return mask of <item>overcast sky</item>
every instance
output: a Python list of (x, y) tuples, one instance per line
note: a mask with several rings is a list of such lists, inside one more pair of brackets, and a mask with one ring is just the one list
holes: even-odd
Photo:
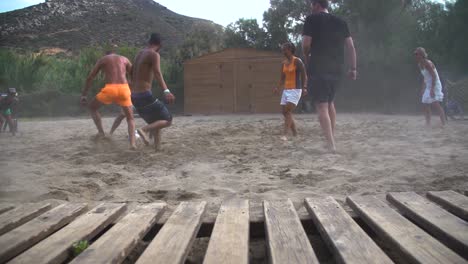
[[(264, 13), (269, 7), (269, 0), (200, 0), (196, 1), (180, 0), (158, 0), (157, 2), (171, 10), (177, 13), (188, 16), (207, 19), (221, 25), (226, 26), (230, 23), (236, 21), (240, 18), (256, 18), (261, 26)], [(44, 0), (0, 0), (0, 12), (4, 12), (22, 8), (32, 5), (44, 2)]]

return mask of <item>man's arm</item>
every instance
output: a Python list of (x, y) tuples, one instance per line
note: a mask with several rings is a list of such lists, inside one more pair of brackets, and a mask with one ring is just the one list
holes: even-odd
[(157, 81), (160, 86), (163, 90), (168, 90), (168, 88), (165, 82), (161, 71), (160, 62), (160, 57), (159, 53), (154, 52), (152, 56), (152, 62), (154, 77)]
[(312, 37), (304, 35), (303, 34), (302, 43), (302, 48), (304, 59), (305, 65), (307, 69), (309, 67), (310, 53), (311, 46), (312, 42)]
[(349, 76), (352, 80), (356, 80), (357, 76), (357, 58), (353, 40), (352, 37), (347, 37), (345, 40), (345, 45), (346, 51), (348, 58), (348, 63), (349, 67), (350, 67), (348, 72)]
[(130, 61), (126, 58), (126, 67), (127, 79), (130, 83), (132, 79), (132, 65)]
[(86, 80), (85, 86), (81, 93), (82, 97), (86, 97), (89, 89), (90, 89), (92, 82), (101, 69), (102, 65), (102, 62), (103, 61), (99, 60), (94, 67), (88, 76)]
[(175, 100), (175, 98), (168, 88), (165, 82), (161, 71), (160, 62), (160, 57), (159, 53), (155, 52), (152, 57), (152, 63), (154, 76), (159, 84), (163, 90), (165, 97), (166, 101), (169, 103), (173, 103)]
[(305, 71), (305, 67), (303, 63), (300, 59), (297, 59), (296, 62), (296, 66), (298, 70), (299, 68), (301, 78), (303, 93), (303, 95), (306, 95), (307, 93), (307, 83), (308, 81), (307, 76)]

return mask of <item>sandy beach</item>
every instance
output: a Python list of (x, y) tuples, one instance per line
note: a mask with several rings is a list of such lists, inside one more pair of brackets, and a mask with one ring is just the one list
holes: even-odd
[[(440, 128), (436, 119), (432, 128), (425, 127), (423, 116), (372, 115), (368, 114), (340, 114), (337, 126), (338, 155), (326, 153), (316, 115), (296, 115), (299, 137), (281, 141), (282, 119), (280, 115), (253, 115), (176, 117), (173, 126), (163, 132), (162, 150), (158, 152), (139, 141), (139, 151), (129, 151), (125, 122), (114, 135), (103, 140), (95, 140), (96, 129), (91, 119), (72, 119), (20, 121), (20, 132), (15, 138), (7, 133), (0, 134), (0, 203), (47, 202), (57, 204), (67, 201), (88, 203), (90, 207), (105, 201), (127, 203), (129, 209), (139, 203), (165, 201), (170, 207), (160, 221), (164, 221), (181, 201), (208, 201), (204, 221), (213, 222), (223, 200), (234, 198), (250, 199), (251, 221), (261, 216), (262, 200), (291, 199), (300, 215), (308, 215), (302, 203), (305, 197), (332, 196), (346, 208), (344, 202), (347, 195), (375, 195), (383, 200), (387, 192), (414, 191), (422, 194), (427, 191), (452, 189), (458, 191), (468, 191), (468, 121), (452, 122), (444, 129)], [(260, 264), (267, 263), (266, 246), (263, 239), (253, 239), (250, 243), (250, 263)], [(197, 238), (185, 263), (201, 263), (210, 238)], [(322, 263), (335, 263), (332, 256), (326, 249), (317, 233), (309, 236)], [(150, 242), (142, 241), (124, 263), (133, 263)], [(113, 118), (105, 118), (104, 123), (106, 130), (110, 129)], [(143, 120), (137, 118), (137, 126), (143, 126)]]
[[(125, 122), (120, 126), (113, 137), (103, 140), (93, 140), (96, 130), (91, 119), (32, 121), (20, 121), (20, 132), (15, 138), (7, 133), (0, 134), (0, 202), (16, 203), (49, 200), (96, 203), (100, 201), (127, 202), (131, 204), (152, 202), (160, 200), (165, 201), (173, 208), (181, 201), (192, 200), (207, 200), (209, 205), (208, 212), (215, 215), (222, 200), (234, 197), (249, 199), (255, 204), (261, 204), (261, 200), (289, 198), (300, 204), (303, 198), (319, 195), (331, 195), (341, 202), (349, 194), (370, 194), (381, 195), (393, 191), (468, 190), (468, 122), (452, 122), (444, 129), (437, 127), (438, 121), (434, 116), (434, 128), (426, 128), (422, 116), (369, 115), (365, 114), (343, 114), (339, 116), (337, 134), (338, 154), (326, 154), (316, 115), (296, 115), (300, 136), (284, 141), (280, 140), (282, 120), (280, 115), (198, 116), (175, 118), (173, 126), (163, 132), (162, 150), (158, 152), (139, 143), (140, 150), (136, 152), (128, 150)], [(113, 119), (107, 118), (103, 120), (107, 131)], [(143, 120), (137, 118), (137, 126), (143, 125)]]

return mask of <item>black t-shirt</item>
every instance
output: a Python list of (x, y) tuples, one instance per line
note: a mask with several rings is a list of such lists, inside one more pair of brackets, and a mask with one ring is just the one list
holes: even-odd
[(310, 64), (308, 70), (311, 77), (319, 75), (341, 75), (344, 62), (344, 43), (346, 38), (350, 37), (350, 33), (346, 22), (334, 15), (323, 12), (322, 11), (321, 13), (309, 15), (307, 18), (303, 28), (303, 35), (308, 36), (312, 38), (310, 57)]

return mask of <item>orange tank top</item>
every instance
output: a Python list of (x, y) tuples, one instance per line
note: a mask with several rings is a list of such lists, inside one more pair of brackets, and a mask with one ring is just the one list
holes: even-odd
[(284, 90), (285, 89), (301, 89), (300, 82), (300, 72), (297, 70), (296, 61), (298, 58), (293, 56), (292, 62), (288, 64), (284, 63), (283, 64), (283, 72), (285, 76)]

